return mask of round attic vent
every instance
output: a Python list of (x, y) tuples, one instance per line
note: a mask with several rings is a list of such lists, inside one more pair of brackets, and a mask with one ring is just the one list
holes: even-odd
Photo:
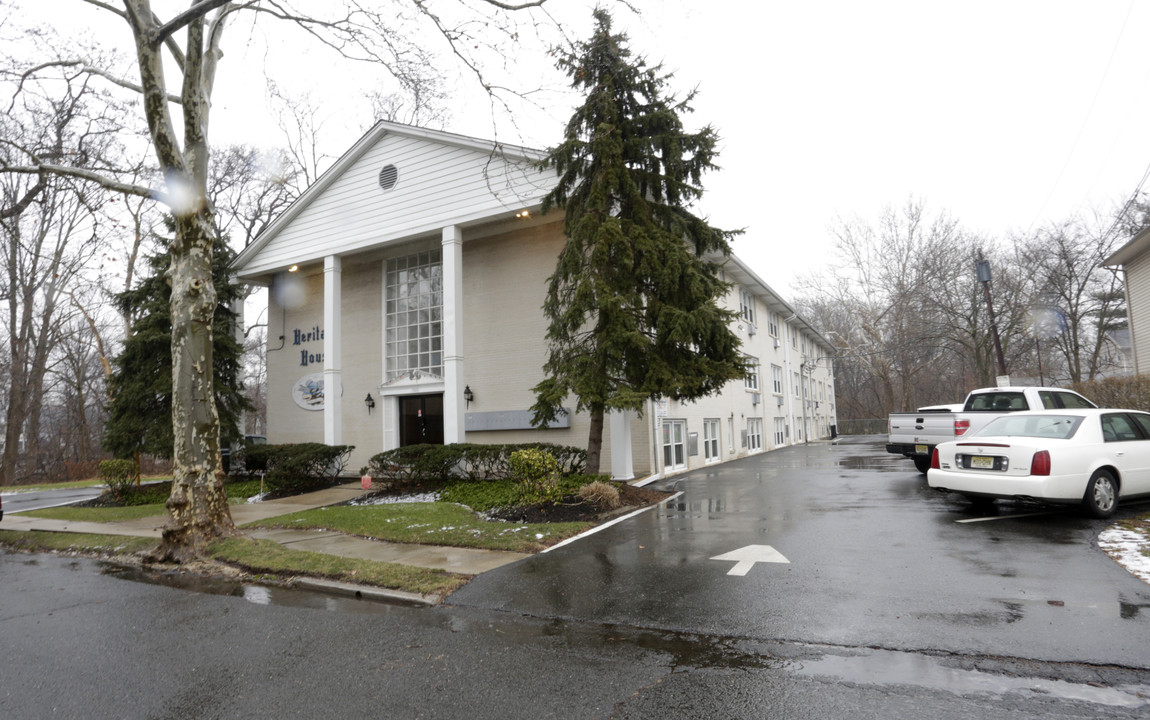
[(398, 178), (398, 170), (395, 165), (388, 164), (379, 172), (379, 184), (384, 191), (393, 189), (397, 182)]

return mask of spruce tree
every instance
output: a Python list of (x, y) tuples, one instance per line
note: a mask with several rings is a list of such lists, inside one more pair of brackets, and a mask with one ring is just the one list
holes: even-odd
[(606, 410), (643, 410), (648, 398), (695, 399), (718, 392), (728, 382), (745, 376), (747, 368), (731, 325), (737, 314), (719, 305), (729, 286), (722, 280), (721, 263), (730, 253), (729, 240), (737, 233), (718, 229), (691, 212), (690, 205), (702, 195), (702, 172), (715, 168), (717, 134), (710, 125), (695, 133), (685, 131), (682, 116), (689, 112), (694, 91), (680, 101), (666, 91), (672, 75), (631, 56), (625, 35), (611, 33), (611, 15), (601, 8), (593, 12), (596, 27), (592, 38), (561, 54), (558, 63), (586, 98), (567, 124), (564, 142), (549, 152), (543, 166), (555, 168), (559, 181), (541, 203), (544, 214), (553, 206), (565, 210), (565, 241), (542, 308), (549, 321), (546, 379), (535, 387), (534, 423), (542, 425), (555, 419), (571, 393), (577, 397), (577, 410), (590, 412), (587, 472), (598, 473)]
[[(119, 458), (132, 458), (144, 453), (169, 460), (173, 455), (172, 388), (172, 328), (170, 307), (171, 287), (166, 278), (171, 256), (166, 251), (147, 258), (150, 274), (137, 288), (115, 295), (115, 304), (122, 313), (132, 319), (131, 332), (115, 362), (115, 371), (110, 383), (112, 398), (103, 442), (104, 448)], [(235, 444), (242, 436), (240, 425), (243, 411), (251, 409), (249, 401), (243, 396), (240, 378), (243, 348), (234, 335), (235, 314), (231, 309), (232, 302), (242, 297), (242, 287), (231, 282), (228, 268), (235, 255), (224, 238), (216, 237), (212, 256), (212, 270), (217, 299), (213, 320), (212, 362), (215, 396), (219, 416), (221, 445)]]

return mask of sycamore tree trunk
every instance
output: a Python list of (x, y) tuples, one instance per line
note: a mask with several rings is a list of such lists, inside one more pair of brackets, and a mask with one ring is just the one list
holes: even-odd
[(168, 275), (171, 286), (172, 351), (173, 488), (166, 505), (170, 516), (154, 559), (184, 563), (201, 555), (207, 544), (219, 537), (236, 533), (227, 502), (219, 446), (219, 420), (214, 400), (212, 324), (217, 301), (211, 270), (212, 238), (209, 221), (202, 214), (176, 217), (177, 230)]

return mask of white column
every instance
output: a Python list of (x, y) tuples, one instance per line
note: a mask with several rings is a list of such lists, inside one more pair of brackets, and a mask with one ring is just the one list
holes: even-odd
[(341, 257), (332, 255), (324, 258), (324, 392), (325, 396), (324, 411), (324, 443), (330, 445), (342, 444), (342, 354), (341, 350), (342, 288)]
[(626, 481), (634, 478), (631, 427), (631, 419), (632, 413), (628, 411), (612, 411), (608, 413), (610, 432), (610, 442), (611, 476), (613, 480)]
[(459, 226), (449, 226), (442, 230), (443, 314), (444, 391), (444, 444), (465, 442), (465, 407), (463, 392), (465, 386), (464, 373), (463, 340), (462, 232)]

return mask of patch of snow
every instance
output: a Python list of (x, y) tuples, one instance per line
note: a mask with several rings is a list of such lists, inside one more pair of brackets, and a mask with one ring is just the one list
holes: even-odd
[(268, 493), (264, 493), (251, 496), (246, 500), (246, 504), (251, 504), (261, 502), (267, 497)]
[(437, 502), (440, 496), (438, 492), (428, 492), (424, 493), (415, 493), (404, 495), (378, 495), (355, 499), (349, 504), (361, 506), (403, 503), (426, 503)]
[(1098, 539), (1099, 546), (1117, 562), (1131, 573), (1145, 582), (1150, 583), (1150, 558), (1143, 554), (1143, 548), (1148, 547), (1148, 538), (1139, 532), (1117, 527), (1113, 527), (1102, 532)]

